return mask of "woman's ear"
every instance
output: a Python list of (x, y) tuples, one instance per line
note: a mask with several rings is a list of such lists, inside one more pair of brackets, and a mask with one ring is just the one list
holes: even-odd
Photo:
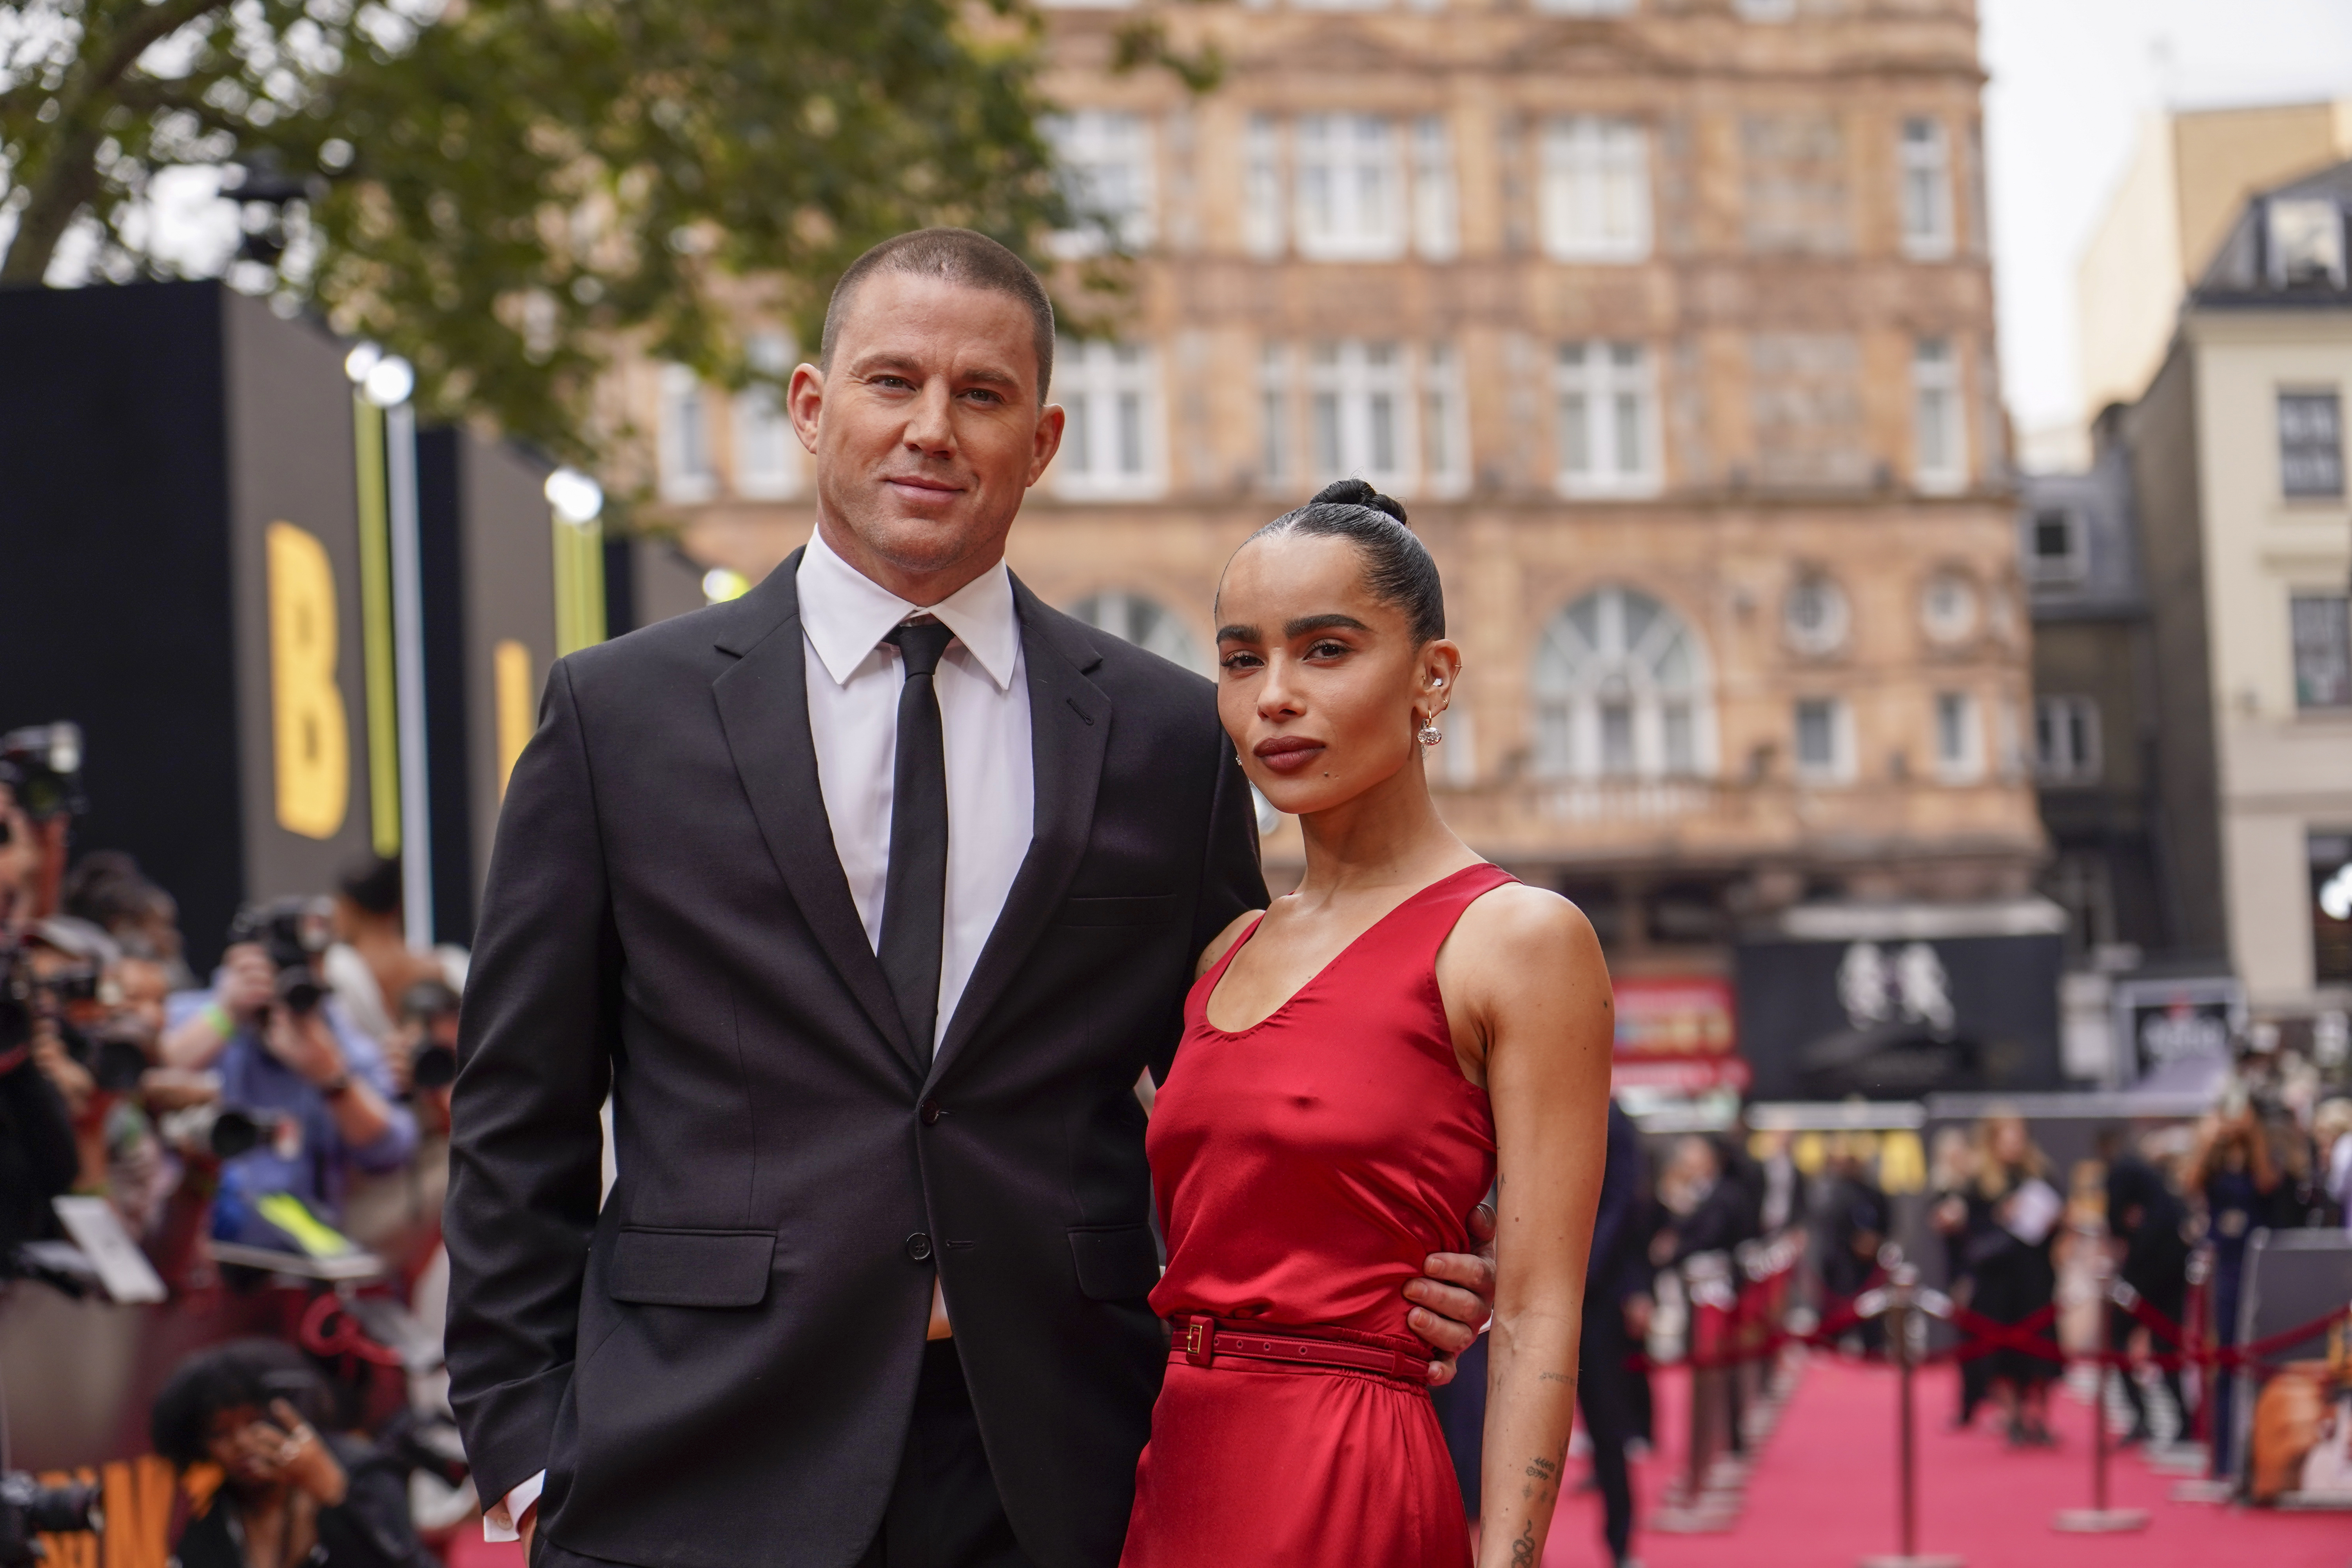
[(1416, 710), (1424, 714), (1432, 722), (1449, 707), (1458, 683), (1463, 661), (1458, 646), (1442, 637), (1424, 646), (1420, 657), (1419, 689), (1416, 695)]

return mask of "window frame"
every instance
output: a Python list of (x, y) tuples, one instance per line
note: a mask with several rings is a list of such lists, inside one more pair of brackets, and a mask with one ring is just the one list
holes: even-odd
[[(1903, 117), (1897, 125), (1898, 226), (1904, 256), (1912, 260), (1944, 260), (1955, 255), (1957, 243), (1952, 141), (1948, 126), (1942, 120), (1926, 114)], [(1929, 132), (1927, 138), (1915, 141), (1914, 131)]]
[(1473, 465), (1465, 378), (1459, 344), (1450, 341), (1439, 341), (1422, 345), (1418, 377), (1421, 395), (1419, 466), (1421, 491), (1435, 499), (1454, 499), (1467, 494), (1472, 487)]
[[(1166, 443), (1159, 356), (1151, 342), (1064, 339), (1056, 342), (1053, 398), (1069, 413), (1062, 449), (1055, 458), (1053, 479), (1055, 493), (1069, 500), (1136, 500), (1160, 499), (1167, 490)], [(1130, 471), (1120, 460), (1124, 402), (1134, 398), (1138, 467)], [(1097, 417), (1097, 404), (1111, 411), (1109, 420)], [(1104, 432), (1108, 445), (1096, 442), (1097, 432)]]
[[(1062, 258), (1077, 259), (1119, 251), (1132, 253), (1148, 249), (1157, 238), (1157, 139), (1150, 117), (1129, 110), (1087, 107), (1042, 116), (1037, 127), (1055, 154), (1055, 176), (1081, 225), (1049, 236), (1048, 251)], [(1127, 205), (1092, 205), (1101, 194), (1101, 170), (1123, 167), (1129, 188)]]
[(1947, 785), (1962, 785), (1980, 783), (1988, 772), (1982, 706), (1973, 692), (1957, 689), (1936, 690), (1932, 697), (1933, 749), (1937, 778)]
[[(1790, 755), (1792, 773), (1799, 784), (1816, 786), (1836, 786), (1853, 784), (1857, 773), (1852, 706), (1843, 697), (1834, 694), (1798, 695), (1790, 703)], [(1826, 720), (1830, 753), (1826, 759), (1810, 762), (1804, 754), (1805, 710), (1809, 708), (1821, 708)]]
[[(2291, 590), (2288, 609), (2290, 666), (2295, 710), (2300, 715), (2335, 716), (2352, 712), (2352, 598), (2344, 594), (2323, 591)], [(2333, 699), (2307, 696), (2316, 683), (2306, 679), (2307, 655), (2315, 649), (2333, 661), (2335, 668), (2325, 673), (2332, 678), (2336, 694)], [(2333, 619), (2333, 627), (2319, 627), (2321, 619)]]
[[(1913, 426), (1912, 479), (1916, 489), (1926, 495), (1948, 495), (1965, 492), (1969, 478), (1969, 432), (1960, 357), (1956, 341), (1948, 335), (1930, 334), (1914, 339), (1911, 369)], [(1943, 465), (1929, 463), (1929, 431), (1947, 450)]]
[[(785, 385), (796, 353), (792, 339), (782, 332), (761, 331), (747, 335), (744, 353), (751, 370), (773, 379), (749, 383), (731, 397), (732, 491), (747, 500), (789, 500), (800, 495), (804, 476), (804, 455), (784, 404)], [(754, 467), (754, 457), (772, 443), (778, 459), (772, 469)]]
[[(1291, 124), (1291, 216), (1294, 246), (1300, 258), (1319, 261), (1390, 261), (1404, 258), (1411, 237), (1404, 178), (1405, 151), (1395, 117), (1377, 113), (1332, 110), (1297, 115)], [(1325, 199), (1320, 211), (1315, 193), (1319, 187)]]
[[(2080, 509), (2069, 506), (2042, 506), (2028, 511), (2023, 520), (2025, 533), (2021, 553), (2027, 582), (2036, 584), (2076, 584), (2084, 580), (2088, 570), (2087, 526)], [(2043, 555), (2040, 549), (2040, 530), (2053, 520), (2067, 531), (2067, 548), (2063, 554), (2054, 557)]]
[[(2279, 484), (2282, 498), (2288, 500), (2339, 500), (2345, 496), (2343, 401), (2339, 389), (2312, 386), (2284, 386), (2277, 389), (2273, 406), (2278, 442)], [(2326, 406), (2333, 439), (2298, 438), (2290, 429), (2288, 409), (2291, 403)], [(2297, 458), (2326, 462), (2333, 479), (2299, 484), (2294, 479)]]
[[(1556, 344), (1553, 356), (1553, 411), (1555, 485), (1561, 495), (1572, 499), (1644, 498), (1657, 495), (1663, 489), (1664, 467), (1656, 356), (1645, 342), (1624, 340), (1573, 340)], [(1582, 447), (1589, 463), (1581, 473), (1570, 466), (1576, 446), (1570, 435), (1576, 422), (1570, 412), (1570, 399), (1582, 398)], [(1633, 437), (1637, 447), (1638, 462), (1630, 468), (1622, 465), (1624, 399), (1633, 399)], [(1591, 461), (1605, 452), (1610, 459), (1605, 470)], [(1631, 350), (1635, 363), (1625, 365), (1619, 355)]]
[[(1306, 416), (1300, 433), (1306, 440), (1308, 476), (1319, 486), (1347, 477), (1360, 477), (1386, 491), (1412, 493), (1419, 468), (1418, 390), (1411, 350), (1398, 340), (1330, 339), (1310, 341), (1304, 353), (1301, 380)], [(1386, 408), (1390, 467), (1375, 464), (1382, 406)], [(1327, 399), (1331, 441), (1328, 453), (1324, 444)]]
[[(2082, 786), (2098, 784), (2104, 772), (2103, 719), (2098, 702), (2088, 695), (2059, 693), (2034, 697), (2033, 772), (2038, 783), (2052, 786)], [(2063, 745), (2053, 742), (2063, 737)]]
[[(1719, 756), (1711, 658), (1696, 624), (1664, 598), (1622, 583), (1603, 583), (1560, 606), (1541, 623), (1529, 685), (1533, 712), (1532, 772), (1547, 782), (1583, 784), (1636, 784), (1712, 778), (1719, 772)], [(1623, 704), (1632, 766), (1616, 770), (1610, 765), (1606, 703), (1612, 699)], [(1679, 642), (1685, 653), (1686, 679), (1669, 685), (1659, 673)], [(1635, 636), (1627, 637), (1627, 601), (1640, 600), (1651, 616)], [(1686, 729), (1687, 763), (1679, 766), (1672, 754), (1676, 711)], [(1591, 634), (1579, 623), (1577, 611), (1591, 605)]]
[(719, 479), (709, 388), (689, 365), (665, 362), (657, 370), (656, 455), (657, 491), (662, 500), (676, 504), (697, 504), (713, 500), (719, 491)]
[(1409, 226), (1413, 252), (1423, 260), (1444, 263), (1460, 256), (1460, 208), (1458, 179), (1451, 127), (1441, 114), (1416, 115), (1410, 124), (1408, 154), (1411, 167)]
[(1286, 194), (1284, 127), (1274, 114), (1255, 111), (1248, 116), (1243, 131), (1244, 183), (1242, 213), (1242, 248), (1246, 255), (1264, 259), (1278, 258), (1285, 253), (1290, 231), (1289, 210)]
[[(1654, 215), (1648, 126), (1640, 119), (1625, 116), (1579, 114), (1549, 117), (1540, 123), (1537, 163), (1538, 232), (1544, 254), (1552, 260), (1571, 263), (1626, 265), (1648, 260), (1654, 244)], [(1612, 205), (1622, 197), (1629, 206), (1622, 228), (1612, 227)]]

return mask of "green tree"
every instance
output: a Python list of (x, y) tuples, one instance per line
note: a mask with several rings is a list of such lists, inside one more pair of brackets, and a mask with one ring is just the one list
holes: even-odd
[[(275, 198), (285, 219), (247, 237), (240, 279), (408, 356), (429, 413), (479, 416), (567, 458), (596, 455), (591, 395), (612, 353), (629, 344), (732, 381), (747, 375), (726, 327), (747, 303), (811, 328), (830, 279), (874, 239), (929, 222), (963, 223), (1021, 247), (1068, 217), (1037, 130), (1038, 22), (1014, 0), (0, 0), (0, 283), (39, 283), (77, 247), (97, 278), (165, 276), (148, 200), (159, 172), (175, 165), (244, 165), (242, 195)], [(1129, 47), (1139, 60), (1159, 58), (1148, 28)]]

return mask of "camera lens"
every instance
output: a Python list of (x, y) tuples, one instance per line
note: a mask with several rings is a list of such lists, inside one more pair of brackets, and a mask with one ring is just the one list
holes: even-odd
[(212, 1123), (208, 1142), (214, 1154), (221, 1160), (234, 1159), (257, 1147), (261, 1141), (261, 1128), (253, 1116), (242, 1110), (227, 1108), (221, 1110)]

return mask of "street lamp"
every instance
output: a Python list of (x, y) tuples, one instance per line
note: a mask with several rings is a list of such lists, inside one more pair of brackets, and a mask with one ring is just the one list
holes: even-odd
[[(409, 400), (416, 384), (410, 362), (364, 342), (347, 353), (344, 369), (367, 405), (383, 413), (383, 472), (388, 494), (383, 534), (390, 568), (390, 620), (393, 752), (396, 757), (397, 844), (401, 851), (404, 939), (413, 950), (430, 948), (433, 937), (432, 879), (420, 537), (415, 410)], [(379, 715), (382, 659), (370, 659), (372, 779), (390, 783), (373, 749), (383, 740)], [(386, 836), (380, 816), (376, 838), (380, 854)], [(369, 563), (362, 562), (362, 588), (368, 588)], [(362, 478), (363, 512), (368, 489)]]

